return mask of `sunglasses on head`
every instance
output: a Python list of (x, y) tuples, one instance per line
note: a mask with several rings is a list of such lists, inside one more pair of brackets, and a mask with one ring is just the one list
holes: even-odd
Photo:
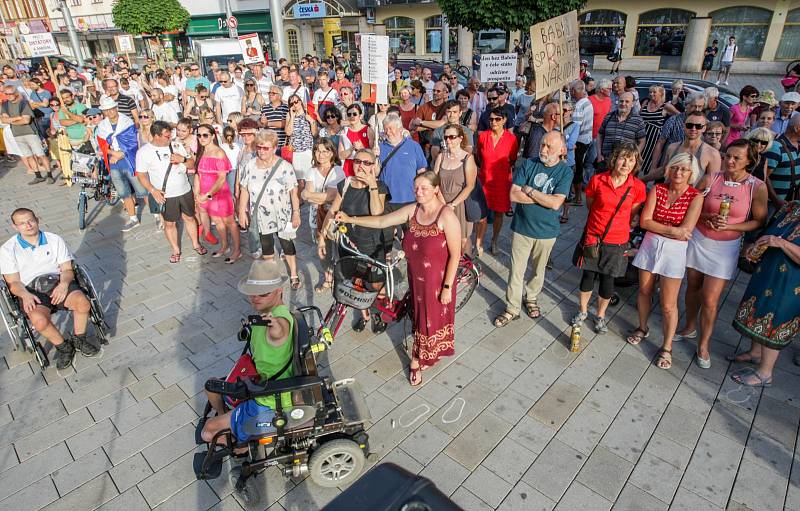
[(688, 121), (685, 125), (687, 129), (694, 129), (699, 130), (704, 129), (706, 125), (701, 123), (690, 123)]
[(374, 165), (374, 161), (358, 159), (359, 158), (355, 158), (352, 160), (354, 165), (366, 166), (367, 167)]

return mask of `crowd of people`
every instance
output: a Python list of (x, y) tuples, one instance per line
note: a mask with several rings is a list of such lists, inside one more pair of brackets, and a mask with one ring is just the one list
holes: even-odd
[[(476, 74), (462, 78), (446, 63), (439, 77), (420, 65), (403, 71), (391, 60), (385, 101), (362, 83), (358, 68), (305, 56), (296, 64), (281, 59), (276, 67), (232, 61), (159, 68), (151, 60), (139, 71), (121, 61), (98, 67), (98, 76), (80, 75), (74, 69), (56, 68), (54, 84), (43, 69), (20, 78), (9, 65), (3, 71), (2, 121), (7, 152), (20, 156), (34, 183), (55, 182), (55, 168), (69, 186), (71, 151), (101, 154), (128, 217), (123, 232), (141, 227), (140, 207), (147, 206), (171, 247), (170, 264), (182, 261), (180, 232), (188, 233), (194, 252), (233, 264), (248, 253), (255, 259), (276, 261), (276, 236), (294, 289), (302, 288), (295, 243), (301, 224), (310, 226), (323, 272), (315, 292), (331, 290), (337, 249), (330, 236), (334, 221), (350, 225), (350, 237), (361, 252), (379, 260), (388, 257), (398, 236), (406, 253), (414, 303), (414, 338), (410, 382), (420, 384), (420, 372), (455, 350), (452, 302), (457, 264), (462, 254), (481, 258), (485, 248), (497, 256), (505, 217), (511, 217), (511, 259), (504, 311), (492, 320), (497, 328), (519, 318), (522, 310), (532, 319), (542, 316), (538, 301), (552, 249), (573, 208), (587, 205), (588, 216), (572, 258), (581, 273), (576, 325), (589, 319), (591, 298), (597, 287), (594, 329), (601, 334), (608, 331), (606, 315), (616, 281), (632, 265), (639, 270), (638, 325), (625, 339), (635, 345), (650, 337), (648, 322), (656, 292), (663, 315), (663, 337), (655, 365), (669, 369), (673, 341), (697, 338), (697, 365), (711, 367), (710, 347), (722, 292), (740, 267), (756, 272), (736, 317), (735, 327), (753, 340), (753, 348), (734, 360), (762, 364), (734, 376), (746, 385), (769, 385), (777, 351), (797, 335), (800, 324), (800, 179), (795, 168), (800, 148), (800, 94), (790, 91), (777, 100), (774, 93), (745, 86), (730, 109), (721, 104), (716, 87), (690, 93), (679, 79), (668, 93), (662, 86), (650, 86), (648, 98), (640, 98), (633, 76), (594, 80), (583, 61), (580, 78), (552, 95), (537, 97), (535, 81), (521, 74), (513, 85), (481, 82)], [(678, 326), (679, 289), (686, 277), (685, 324)], [(646, 231), (640, 247), (630, 246), (632, 226)], [(382, 276), (370, 269), (363, 279), (380, 291)], [(364, 312), (353, 328), (363, 330), (371, 320)]]

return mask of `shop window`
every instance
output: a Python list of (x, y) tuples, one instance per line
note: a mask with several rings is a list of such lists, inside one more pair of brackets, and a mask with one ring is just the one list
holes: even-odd
[(579, 28), (579, 43), (580, 53), (586, 55), (593, 55), (597, 54), (604, 55), (612, 53), (617, 35), (624, 33), (627, 15), (621, 12), (610, 10), (595, 10), (582, 13), (578, 16)]
[(791, 60), (800, 58), (800, 9), (794, 9), (788, 13), (785, 22), (778, 49), (776, 53), (776, 59), (782, 59)]
[(682, 55), (688, 21), (694, 16), (693, 12), (680, 9), (667, 8), (641, 13), (637, 27), (637, 33), (634, 51), (634, 55), (641, 56), (655, 56), (664, 55), (675, 56)]
[(708, 43), (715, 39), (719, 41), (720, 57), (728, 43), (728, 38), (733, 35), (736, 39), (737, 58), (760, 58), (762, 53), (768, 30), (772, 17), (772, 12), (768, 10), (749, 6), (738, 6), (711, 12), (712, 22)]
[(287, 38), (287, 42), (289, 53), (289, 62), (299, 62), (300, 60), (298, 33), (296, 29), (288, 29), (286, 32)]
[(400, 53), (415, 53), (415, 21), (411, 18), (398, 16), (385, 19), (384, 22), (386, 29), (386, 33), (389, 38), (390, 51), (395, 54)]
[(440, 15), (428, 17), (424, 20), (425, 30), (425, 53), (441, 53), (442, 49), (442, 16)]

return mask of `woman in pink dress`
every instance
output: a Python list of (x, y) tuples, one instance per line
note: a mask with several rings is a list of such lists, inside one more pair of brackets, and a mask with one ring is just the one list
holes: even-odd
[[(227, 254), (225, 262), (231, 265), (241, 257), (239, 231), (235, 224), (233, 215), (234, 211), (232, 196), (226, 177), (232, 167), (225, 153), (218, 144), (217, 137), (213, 127), (208, 124), (201, 124), (197, 131), (198, 148), (196, 157), (197, 165), (197, 172), (194, 179), (195, 201), (199, 205), (201, 220), (206, 232), (210, 232), (211, 223), (212, 219), (218, 231), (221, 245), (219, 249), (212, 253), (212, 257), (220, 257)], [(228, 239), (228, 231), (231, 237), (232, 250), (229, 254)]]
[(740, 90), (740, 102), (730, 108), (730, 130), (725, 143), (726, 146), (737, 140), (746, 132), (750, 130), (749, 118), (754, 108), (754, 104), (759, 95), (759, 91), (751, 85), (747, 85)]
[(455, 311), (453, 301), (455, 290), (455, 278), (461, 254), (461, 229), (456, 213), (441, 200), (439, 175), (432, 171), (426, 171), (416, 176), (414, 183), (416, 202), (386, 215), (351, 217), (340, 211), (336, 216), (337, 221), (372, 228), (383, 228), (408, 223), (409, 227), (403, 239), (403, 248), (407, 256), (409, 280), (412, 296), (413, 346), (409, 368), (411, 385), (415, 386), (421, 383), (420, 371), (437, 363), (439, 358), (454, 355), (454, 327)]

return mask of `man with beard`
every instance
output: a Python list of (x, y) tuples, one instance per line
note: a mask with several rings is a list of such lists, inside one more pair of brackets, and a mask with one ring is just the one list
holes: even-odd
[[(570, 189), (573, 173), (563, 160), (566, 153), (566, 141), (561, 133), (552, 130), (542, 137), (538, 158), (522, 160), (514, 173), (510, 196), (511, 201), (517, 204), (512, 222), (511, 265), (506, 295), (506, 310), (494, 319), (495, 327), (503, 327), (520, 316), (520, 302), (530, 318), (535, 319), (541, 316), (537, 298), (543, 287), (546, 264), (560, 230), (559, 211)], [(532, 273), (531, 278), (525, 285), (525, 296), (523, 297), (523, 280), (526, 269), (530, 265)]]

